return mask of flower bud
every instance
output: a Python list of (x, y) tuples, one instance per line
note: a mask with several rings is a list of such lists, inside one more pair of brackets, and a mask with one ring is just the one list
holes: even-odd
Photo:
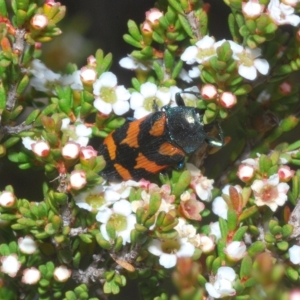
[(40, 14), (35, 14), (31, 20), (30, 22), (33, 28), (37, 30), (41, 30), (48, 26), (48, 19), (46, 15)]
[(163, 14), (160, 10), (156, 8), (153, 8), (146, 12), (146, 21), (147, 21), (152, 25), (156, 27), (158, 27), (159, 23), (159, 19), (163, 16)]
[(246, 246), (243, 242), (238, 241), (234, 241), (227, 245), (227, 246), (224, 250), (225, 253), (228, 259), (229, 259), (232, 261), (238, 261), (240, 260), (247, 255)]
[(2, 264), (1, 268), (1, 272), (6, 274), (11, 277), (15, 277), (21, 267), (21, 263), (18, 259), (18, 256), (15, 254), (9, 254), (11, 255), (1, 257), (1, 260), (0, 260)]
[(87, 146), (85, 147), (81, 147), (80, 152), (80, 159), (84, 161), (86, 161), (93, 157), (97, 157), (97, 153), (98, 154), (96, 150), (91, 146)]
[(88, 85), (93, 85), (97, 78), (97, 72), (92, 68), (83, 67), (82, 69), (81, 67), (80, 77), (83, 84)]
[(290, 82), (285, 81), (283, 82), (279, 85), (279, 89), (282, 94), (285, 95), (289, 95), (292, 91), (292, 86)]
[(202, 86), (201, 91), (201, 96), (206, 100), (211, 100), (216, 98), (218, 93), (217, 89), (214, 85), (210, 84), (206, 84)]
[(70, 277), (72, 273), (72, 271), (68, 269), (66, 268), (68, 267), (61, 265), (63, 266), (56, 267), (53, 275), (56, 281), (61, 282), (66, 282)]
[(90, 55), (87, 59), (87, 63), (89, 67), (95, 68), (97, 65), (97, 63), (96, 58), (92, 55)]
[(149, 23), (145, 21), (145, 22), (142, 23), (142, 27), (141, 29), (142, 33), (148, 34), (151, 33), (151, 36), (153, 31)]
[(242, 3), (242, 11), (246, 18), (256, 18), (259, 16), (260, 16), (264, 9), (264, 5), (262, 5), (257, 1), (259, 0), (249, 0), (247, 3), (243, 2)]
[(277, 172), (279, 176), (281, 182), (287, 182), (294, 176), (295, 172), (294, 170), (291, 170), (289, 166), (281, 166)]
[(41, 157), (45, 157), (49, 155), (50, 151), (50, 147), (48, 143), (48, 142), (41, 140), (34, 143), (31, 146), (32, 150), (37, 156)]
[(63, 148), (62, 149), (62, 155), (65, 159), (70, 160), (72, 160), (78, 158), (80, 150), (80, 146), (77, 143), (73, 142), (67, 142)]
[(3, 191), (0, 195), (0, 206), (8, 208), (14, 206), (16, 202), (16, 198), (14, 194), (9, 191)]
[(70, 182), (71, 188), (75, 190), (79, 190), (84, 187), (87, 183), (86, 176), (86, 172), (82, 170), (74, 170), (70, 175)]
[(27, 254), (32, 254), (36, 251), (38, 247), (37, 243), (33, 238), (32, 236), (28, 235), (27, 234), (24, 238), (22, 237), (18, 239), (18, 243), (19, 249), (22, 253)]
[(237, 103), (237, 99), (235, 95), (233, 93), (229, 92), (223, 92), (220, 96), (220, 105), (224, 107), (225, 108), (231, 108)]
[(28, 268), (23, 271), (22, 282), (25, 284), (32, 285), (37, 283), (41, 278), (41, 272), (37, 269), (34, 267), (30, 267), (32, 268)]
[(237, 175), (241, 181), (246, 182), (250, 181), (253, 177), (255, 173), (255, 170), (253, 166), (245, 164), (241, 164), (238, 169)]

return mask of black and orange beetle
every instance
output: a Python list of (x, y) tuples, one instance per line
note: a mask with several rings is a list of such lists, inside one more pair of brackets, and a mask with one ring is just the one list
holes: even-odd
[(190, 93), (200, 96), (197, 92), (183, 91), (176, 94), (176, 99), (177, 107), (164, 106), (160, 111), (157, 110), (143, 118), (126, 123), (122, 126), (111, 133), (105, 139), (99, 149), (99, 154), (103, 156), (106, 162), (106, 166), (101, 174), (105, 179), (115, 181), (134, 179), (148, 178), (157, 173), (171, 166), (178, 166), (183, 164), (185, 156), (191, 154), (195, 151), (205, 142), (212, 146), (219, 147), (223, 146), (224, 142), (223, 133), (221, 128), (217, 122), (216, 124), (219, 131), (219, 140), (208, 136), (207, 133), (212, 128), (212, 124), (206, 125), (203, 122), (203, 115), (204, 111), (194, 107), (186, 107), (181, 95), (183, 93)]

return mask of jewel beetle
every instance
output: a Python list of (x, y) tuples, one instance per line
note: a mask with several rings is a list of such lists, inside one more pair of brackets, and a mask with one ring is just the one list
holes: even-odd
[[(155, 111), (143, 118), (131, 121), (126, 123), (108, 135), (98, 149), (99, 154), (103, 156), (107, 164), (101, 174), (105, 179), (115, 181), (134, 179), (148, 178), (157, 173), (171, 166), (179, 166), (183, 164), (186, 156), (192, 154), (205, 142), (212, 146), (218, 147), (222, 147), (224, 143), (224, 139), (222, 130), (219, 124), (215, 122), (212, 124), (204, 125), (203, 120), (204, 111), (194, 107), (186, 106), (180, 94), (189, 93), (200, 96), (200, 94), (189, 91), (181, 91), (174, 96), (178, 107), (163, 106), (159, 111), (154, 103)], [(208, 136), (208, 132), (212, 129), (212, 125), (217, 125), (218, 131), (219, 139)]]

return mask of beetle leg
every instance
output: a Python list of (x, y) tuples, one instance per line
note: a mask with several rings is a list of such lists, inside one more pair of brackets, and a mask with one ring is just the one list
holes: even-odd
[(222, 129), (219, 123), (216, 123), (219, 131), (219, 139), (208, 137), (206, 138), (206, 142), (211, 146), (216, 147), (220, 147), (224, 146), (224, 134)]
[(129, 122), (132, 122), (136, 120), (136, 118), (132, 117), (128, 117), (125, 119)]

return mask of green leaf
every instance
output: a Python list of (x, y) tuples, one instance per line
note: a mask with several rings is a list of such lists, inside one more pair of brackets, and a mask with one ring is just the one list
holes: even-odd
[(183, 28), (188, 35), (189, 37), (193, 38), (194, 36), (192, 29), (187, 19), (184, 15), (178, 14), (178, 17), (181, 24)]

